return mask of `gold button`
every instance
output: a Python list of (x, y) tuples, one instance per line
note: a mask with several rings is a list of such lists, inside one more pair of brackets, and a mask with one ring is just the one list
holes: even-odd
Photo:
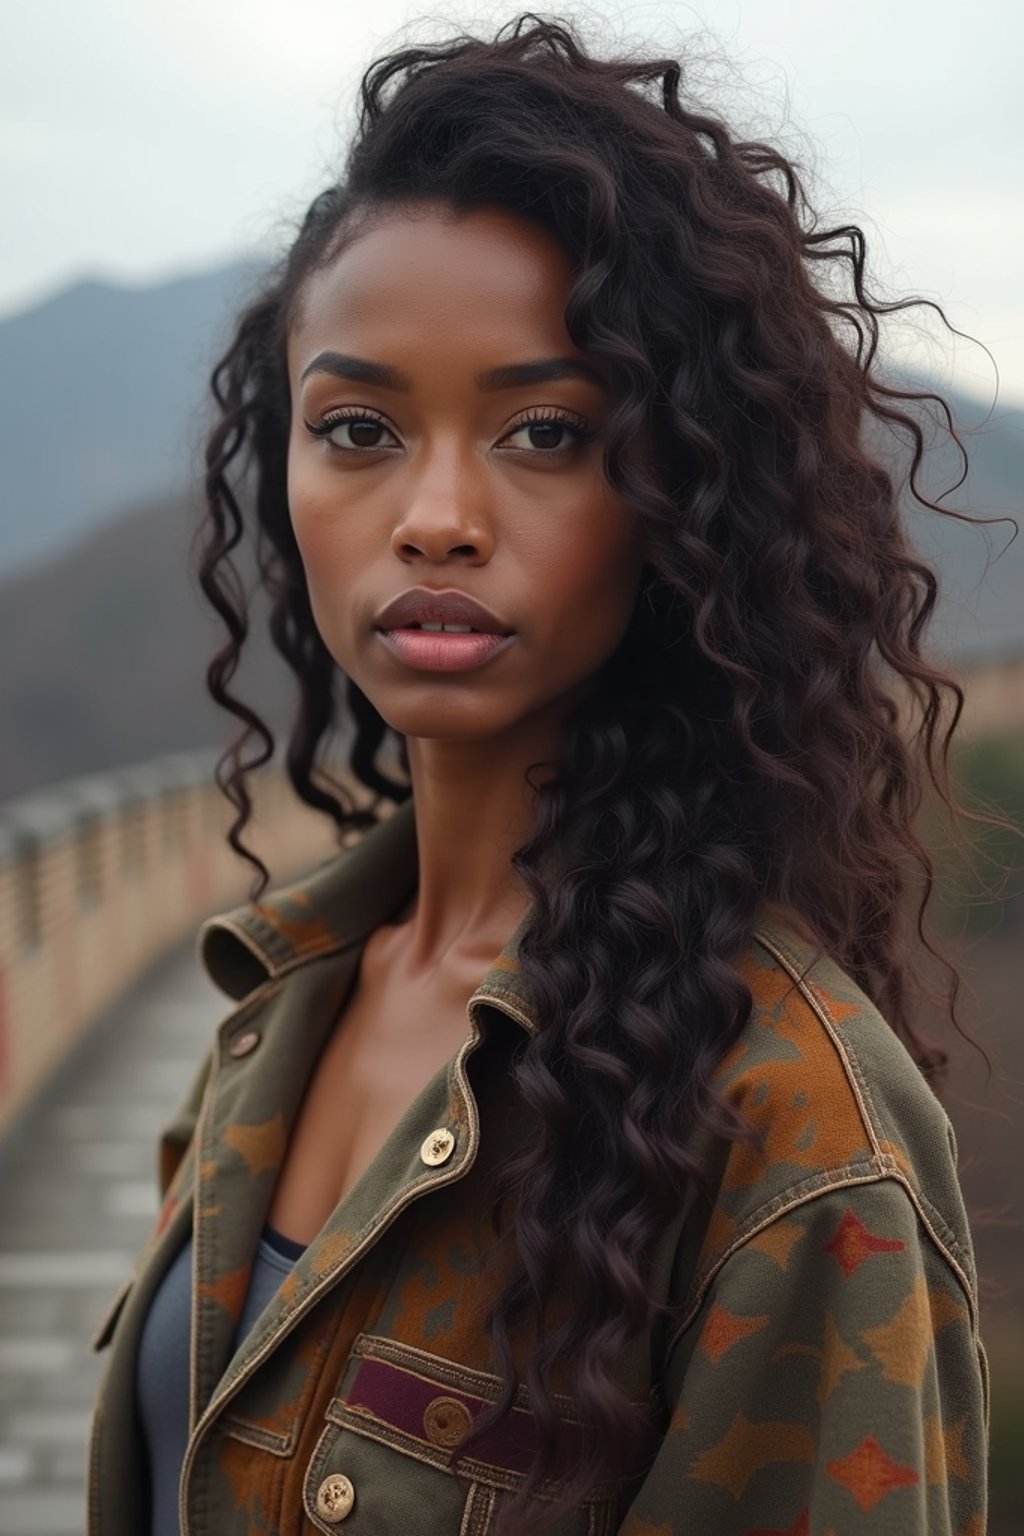
[(260, 1032), (254, 1029), (249, 1029), (234, 1037), (229, 1044), (229, 1052), (232, 1057), (239, 1058), (249, 1054), (260, 1043)]
[(339, 1523), (349, 1515), (354, 1505), (355, 1499), (354, 1486), (348, 1478), (340, 1474), (333, 1474), (322, 1482), (317, 1492), (316, 1503), (317, 1513), (328, 1523)]
[(456, 1447), (469, 1431), (472, 1421), (469, 1409), (459, 1400), (448, 1397), (439, 1397), (431, 1402), (425, 1410), (423, 1420), (426, 1436), (434, 1444), (447, 1448)]
[(420, 1156), (423, 1163), (429, 1166), (438, 1166), (446, 1162), (451, 1155), (455, 1145), (455, 1137), (451, 1130), (444, 1126), (433, 1131), (424, 1141), (420, 1150)]

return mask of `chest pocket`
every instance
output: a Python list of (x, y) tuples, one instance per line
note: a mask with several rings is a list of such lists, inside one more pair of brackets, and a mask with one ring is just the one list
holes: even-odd
[[(363, 1333), (357, 1339), (338, 1394), (326, 1408), (326, 1424), (308, 1465), (303, 1490), (304, 1511), (313, 1528), (333, 1536), (404, 1536), (428, 1526), (438, 1536), (488, 1536), (501, 1505), (521, 1485), (533, 1455), (533, 1415), (519, 1406), (487, 1433), (453, 1471), (452, 1459), (475, 1417), (498, 1396), (498, 1379), (387, 1338)], [(612, 1490), (599, 1490), (598, 1499), (551, 1528), (552, 1536), (610, 1536), (615, 1504)], [(559, 1399), (559, 1411), (570, 1424), (578, 1423), (568, 1399)]]

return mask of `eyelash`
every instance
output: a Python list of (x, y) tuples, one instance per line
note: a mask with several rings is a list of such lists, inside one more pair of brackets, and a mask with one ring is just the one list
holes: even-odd
[[(598, 433), (584, 424), (581, 418), (557, 411), (533, 408), (509, 429), (509, 436), (529, 425), (553, 423), (565, 427), (570, 435), (570, 442), (556, 449), (515, 449), (510, 451), (547, 459), (557, 459), (595, 438)], [(304, 419), (304, 424), (312, 436), (326, 440), (331, 451), (343, 454), (366, 454), (382, 450), (380, 444), (369, 447), (349, 447), (330, 442), (330, 433), (343, 421), (376, 422), (388, 431), (392, 430), (383, 416), (369, 409), (351, 407), (337, 410), (314, 423)]]

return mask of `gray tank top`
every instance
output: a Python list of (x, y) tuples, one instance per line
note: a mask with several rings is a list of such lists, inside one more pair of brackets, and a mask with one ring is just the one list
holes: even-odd
[[(136, 1399), (149, 1473), (150, 1505), (149, 1536), (179, 1536), (178, 1487), (188, 1439), (192, 1234), (171, 1264), (153, 1298), (143, 1327), (136, 1367)], [(250, 1278), (250, 1284), (234, 1341), (236, 1349), (305, 1248), (266, 1226), (260, 1239)]]

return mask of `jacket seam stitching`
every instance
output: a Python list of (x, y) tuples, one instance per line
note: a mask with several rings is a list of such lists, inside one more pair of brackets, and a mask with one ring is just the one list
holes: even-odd
[(717, 1250), (698, 1273), (687, 1294), (693, 1298), (684, 1320), (675, 1331), (667, 1347), (670, 1354), (679, 1337), (687, 1329), (702, 1306), (705, 1293), (718, 1272), (731, 1257), (768, 1226), (811, 1199), (834, 1190), (880, 1180), (896, 1170), (897, 1165), (883, 1154), (880, 1160), (871, 1160), (863, 1164), (849, 1164), (827, 1173), (818, 1173), (790, 1186), (784, 1191), (758, 1206), (741, 1226), (731, 1241)]
[[(346, 1430), (389, 1447), (437, 1470), (446, 1472), (454, 1478), (479, 1483), (511, 1492), (520, 1487), (526, 1475), (470, 1455), (461, 1458), (457, 1467), (452, 1465), (453, 1451), (437, 1447), (379, 1418), (370, 1411), (358, 1411), (337, 1398), (328, 1405), (327, 1420), (340, 1431)], [(550, 1481), (537, 1490), (537, 1496), (548, 1500), (558, 1497), (560, 1490), (558, 1483)], [(600, 1502), (613, 1496), (614, 1484), (600, 1484), (594, 1490), (590, 1500)]]
[(836, 1022), (821, 999), (814, 984), (806, 979), (806, 973), (796, 974), (800, 969), (799, 960), (779, 938), (756, 932), (754, 936), (774, 956), (787, 972), (823, 1026), (841, 1062), (870, 1142), (873, 1154), (877, 1157), (883, 1156), (880, 1134), (881, 1129), (867, 1083)]
[[(179, 1520), (182, 1536), (186, 1536), (190, 1528), (188, 1517), (188, 1482), (186, 1471), (190, 1474), (197, 1455), (197, 1447), (192, 1443), (199, 1419), (199, 1367), (201, 1355), (206, 1353), (207, 1338), (201, 1338), (198, 1326), (200, 1293), (198, 1284), (201, 1252), (210, 1224), (194, 1220), (191, 1273), (189, 1435), (179, 1487)], [(197, 1151), (193, 1197), (197, 1211), (200, 1192), (204, 1145), (211, 1119), (211, 1107), (221, 1066), (220, 1049), (216, 1048), (212, 1053), (211, 1070), (199, 1109), (194, 1139)], [(255, 998), (247, 998), (236, 1007), (218, 1029), (218, 1048), (224, 1039), (228, 1025), (235, 1023), (247, 1008), (254, 1006)], [(200, 1489), (200, 1500), (205, 1510), (207, 1500), (205, 1492)], [(215, 1251), (213, 1243), (206, 1243), (211, 1251)], [(256, 995), (269, 985), (269, 981)]]
[(985, 1344), (979, 1333), (975, 1340), (983, 1389), (984, 1418), (986, 1441), (989, 1437), (991, 1429), (991, 1389), (990, 1364)]
[(316, 1528), (327, 1536), (334, 1536), (335, 1527), (324, 1522), (316, 1511), (315, 1502), (314, 1485), (318, 1485), (327, 1459), (329, 1446), (337, 1436), (337, 1428), (329, 1421), (324, 1427), (314, 1448), (303, 1479), (302, 1498), (305, 1513)]
[(845, 1068), (851, 1089), (858, 1101), (863, 1121), (877, 1159), (895, 1167), (894, 1174), (911, 1195), (918, 1212), (932, 1239), (955, 1271), (972, 1302), (972, 1315), (977, 1315), (977, 1301), (974, 1284), (969, 1277), (973, 1269), (973, 1260), (941, 1214), (921, 1189), (918, 1180), (909, 1176), (904, 1168), (882, 1150), (881, 1135), (883, 1128), (859, 1060), (822, 999), (814, 981), (793, 974), (800, 962), (785, 941), (774, 934), (755, 933), (755, 937), (784, 965), (827, 1031)]
[[(219, 931), (227, 932), (239, 940), (253, 957), (263, 965), (268, 974), (268, 980), (276, 980), (307, 962), (341, 950), (358, 941), (359, 934), (352, 936), (332, 936), (328, 939), (309, 943), (301, 946), (291, 945), (289, 954), (282, 958), (277, 958), (242, 925), (229, 915), (209, 918), (201, 927), (197, 942), (202, 968), (213, 979), (211, 970), (201, 955), (202, 944), (206, 934)], [(246, 1001), (255, 993), (252, 991), (239, 1001)]]
[(467, 1006), (485, 1005), (490, 1003), (511, 1014), (529, 1035), (536, 1035), (538, 1027), (536, 1022), (523, 1007), (519, 995), (513, 990), (494, 987), (487, 992), (474, 993)]
[[(475, 1483), (470, 1486), (463, 1512), (460, 1528), (459, 1536), (485, 1536), (490, 1523), (495, 1497), (495, 1491), (480, 1484)], [(481, 1503), (478, 1510), (478, 1497)]]
[[(471, 1396), (487, 1397), (488, 1391), (493, 1392), (495, 1400), (503, 1384), (498, 1376), (470, 1367), (464, 1367), (400, 1341), (390, 1339), (383, 1335), (360, 1333), (353, 1344), (352, 1355), (357, 1358), (378, 1360), (401, 1369), (433, 1386), (444, 1385), (459, 1389)], [(575, 1423), (581, 1423), (579, 1402), (563, 1394), (553, 1394), (552, 1404)], [(530, 1412), (526, 1388), (520, 1384), (513, 1406)], [(417, 1364), (432, 1373), (428, 1375), (416, 1369)]]
[(882, 1155), (880, 1161), (885, 1165), (872, 1172), (857, 1175), (851, 1171), (844, 1177), (816, 1187), (793, 1186), (790, 1192), (794, 1197), (743, 1232), (727, 1248), (723, 1249), (690, 1292), (693, 1299), (689, 1310), (670, 1338), (665, 1354), (666, 1365), (677, 1345), (699, 1315), (711, 1282), (729, 1260), (763, 1230), (792, 1211), (820, 1196), (842, 1189), (889, 1180), (902, 1186), (941, 1258), (945, 1259), (956, 1276), (964, 1293), (972, 1323), (972, 1336), (977, 1337), (978, 1311), (976, 1302), (964, 1271), (939, 1238), (914, 1189), (894, 1159)]
[(224, 1433), (228, 1437), (263, 1450), (275, 1455), (285, 1457), (291, 1455), (295, 1448), (296, 1438), (294, 1429), (286, 1435), (266, 1429), (239, 1415), (225, 1414), (223, 1420)]

